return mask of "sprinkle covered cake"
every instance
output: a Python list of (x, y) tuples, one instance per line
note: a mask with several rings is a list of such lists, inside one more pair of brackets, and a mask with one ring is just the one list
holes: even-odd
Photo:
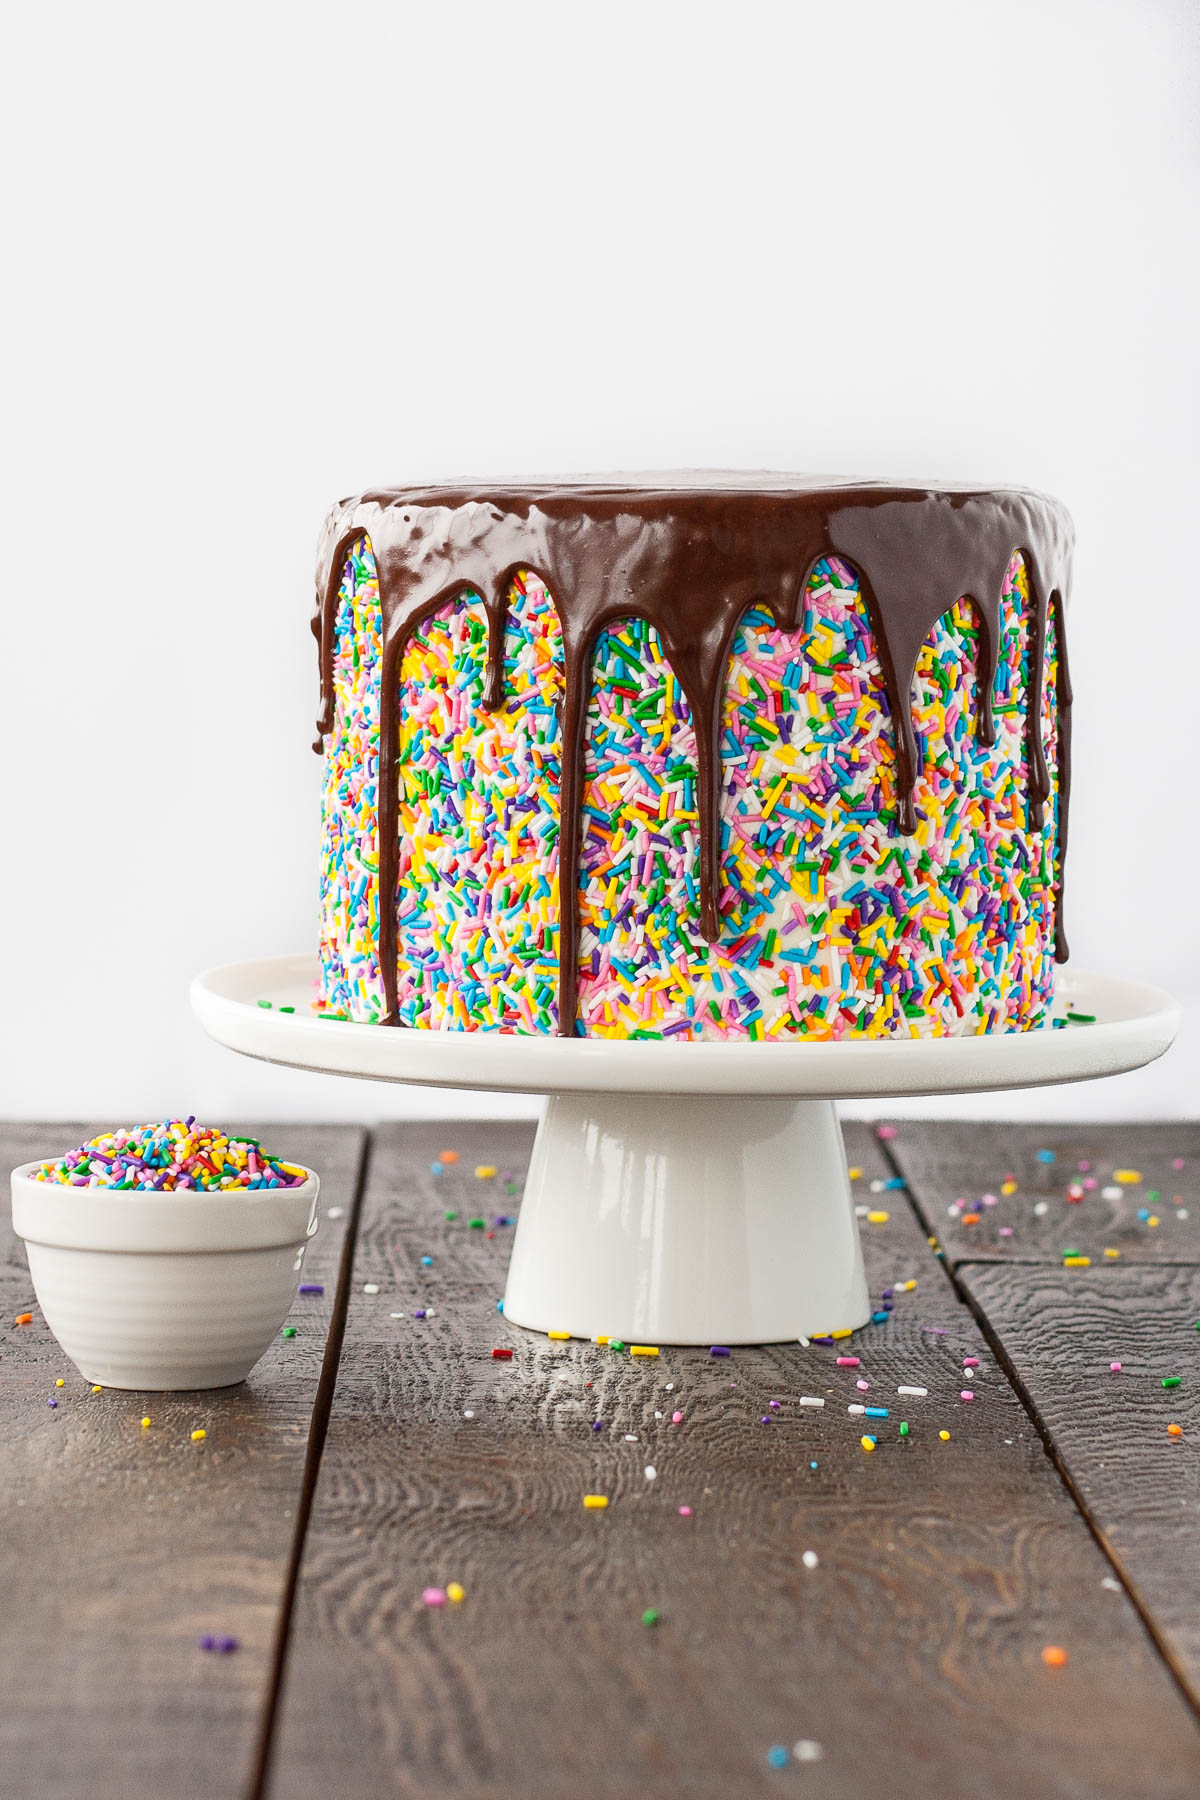
[(1062, 914), (1071, 699), (1063, 627), (1074, 531), (1063, 507), (1036, 492), (887, 486), (771, 475), (692, 475), (378, 491), (343, 502), (329, 516), (320, 550), (316, 617), (322, 699), (316, 748), (324, 754), (319, 1014), (415, 1028), (629, 1038), (903, 1038), (1031, 1029), (1045, 1021), (1065, 943)]

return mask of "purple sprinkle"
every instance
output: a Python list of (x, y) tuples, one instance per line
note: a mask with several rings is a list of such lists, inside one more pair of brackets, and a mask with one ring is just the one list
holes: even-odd
[(768, 1402), (769, 1410), (780, 1410), (780, 1403), (775, 1400), (771, 1400)]
[(199, 1648), (203, 1651), (211, 1651), (215, 1650), (217, 1646), (216, 1640), (211, 1634), (207, 1634), (199, 1640)]
[(881, 1291), (881, 1300), (886, 1301), (892, 1298), (894, 1293), (894, 1288), (890, 1286)]
[(603, 1427), (603, 1421), (598, 1420), (593, 1423), (592, 1427), (593, 1431), (600, 1431)]
[(764, 1424), (767, 1424), (771, 1422), (770, 1415), (762, 1415), (760, 1422)]
[(217, 1640), (216, 1647), (220, 1653), (226, 1654), (236, 1651), (239, 1647), (238, 1640), (230, 1636)]
[(427, 1309), (422, 1308), (414, 1310), (413, 1317), (416, 1319), (424, 1319), (427, 1315)]
[(51, 1408), (56, 1409), (58, 1405), (58, 1401), (54, 1398), (50, 1398), (47, 1405)]
[(730, 1353), (729, 1347), (714, 1345), (710, 1347), (710, 1355), (717, 1357), (728, 1357)]
[(315, 1294), (320, 1295), (325, 1292), (323, 1283), (303, 1283), (299, 1285), (297, 1290), (299, 1294)]

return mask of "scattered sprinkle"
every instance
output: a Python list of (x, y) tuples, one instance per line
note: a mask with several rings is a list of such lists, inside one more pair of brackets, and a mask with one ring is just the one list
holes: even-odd
[(466, 1598), (466, 1590), (460, 1583), (453, 1581), (448, 1583), (445, 1591), (446, 1597), (452, 1604), (459, 1604)]
[(196, 1428), (191, 1433), (191, 1441), (196, 1442), (203, 1441), (207, 1436), (205, 1428)]
[(1041, 1652), (1043, 1662), (1050, 1668), (1060, 1668), (1066, 1665), (1069, 1659), (1067, 1650), (1056, 1645), (1046, 1645)]
[(808, 1549), (803, 1552), (802, 1557), (802, 1562), (805, 1568), (811, 1571), (816, 1569), (819, 1565), (819, 1558), (815, 1551)]
[(599, 1494), (585, 1494), (583, 1498), (584, 1509), (595, 1510), (607, 1509), (609, 1502), (608, 1496)]

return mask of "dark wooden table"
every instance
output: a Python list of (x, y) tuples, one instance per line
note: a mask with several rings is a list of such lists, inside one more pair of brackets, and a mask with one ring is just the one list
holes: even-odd
[[(890, 1217), (861, 1227), (872, 1294), (895, 1288), (890, 1319), (855, 1336), (860, 1369), (838, 1369), (832, 1349), (779, 1344), (717, 1360), (690, 1348), (643, 1360), (510, 1328), (497, 1310), (520, 1188), (532, 1128), (482, 1124), (260, 1128), (271, 1143), (322, 1171), (324, 1221), (305, 1271), (326, 1293), (297, 1298), (294, 1326), (239, 1389), (191, 1395), (92, 1394), (42, 1324), (6, 1214), (0, 1232), (4, 1351), (0, 1399), (0, 1792), (60, 1800), (353, 1800), (432, 1795), (541, 1800), (790, 1793), (827, 1800), (888, 1796), (1166, 1800), (1200, 1794), (1200, 1130), (1196, 1127), (848, 1126), (848, 1149), (864, 1202)], [(91, 1125), (0, 1126), (8, 1165), (79, 1143)], [(847, 1403), (888, 1405), (870, 1453)], [(462, 1603), (427, 1607), (424, 1588), (464, 1587)], [(204, 1652), (205, 1634), (236, 1638), (236, 1653)], [(774, 1769), (769, 1749), (820, 1746)], [(439, 1177), (429, 1167), (443, 1147), (461, 1159)], [(607, 1511), (584, 1511), (585, 1492), (608, 1494)], [(512, 1175), (477, 1180), (483, 1162)]]

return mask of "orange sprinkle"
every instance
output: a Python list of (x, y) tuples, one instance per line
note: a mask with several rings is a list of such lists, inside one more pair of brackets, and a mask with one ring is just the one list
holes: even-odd
[(1178, 1437), (1182, 1436), (1182, 1426), (1177, 1423), (1170, 1423), (1167, 1428), (1168, 1434), (1174, 1437)]
[(438, 1153), (438, 1160), (445, 1164), (455, 1164), (459, 1159), (459, 1153), (454, 1150), (444, 1150)]
[(1067, 1651), (1062, 1647), (1055, 1645), (1048, 1645), (1043, 1648), (1041, 1654), (1043, 1662), (1049, 1667), (1058, 1668), (1065, 1666), (1069, 1660)]
[(14, 1323), (18, 1326), (25, 1326), (33, 1323), (33, 1316), (32, 1312), (27, 1311), (16, 1315)]
[(961, 1222), (965, 1225), (971, 1225), (978, 1224), (981, 1218), (981, 1214), (977, 1212), (964, 1214)]

